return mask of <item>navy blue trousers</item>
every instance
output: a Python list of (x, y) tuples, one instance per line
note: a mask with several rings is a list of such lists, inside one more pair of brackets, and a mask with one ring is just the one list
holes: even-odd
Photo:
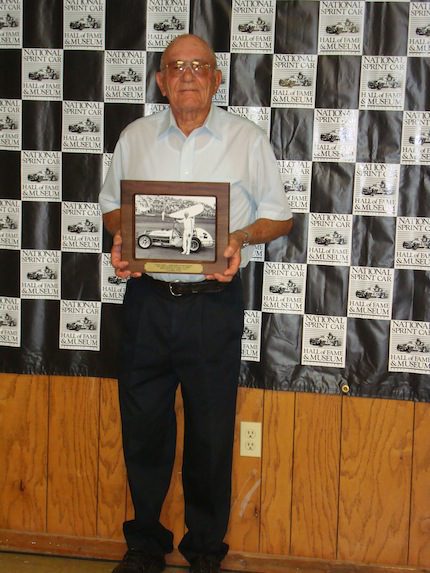
[(222, 559), (229, 548), (223, 541), (228, 523), (230, 507), (232, 454), (237, 390), (243, 325), (243, 299), (240, 279), (236, 278), (222, 292), (174, 297), (158, 289), (149, 277), (128, 280), (124, 304), (124, 325), (119, 390), (124, 452), (130, 488), (135, 511), (135, 519), (124, 523), (124, 533), (128, 546), (157, 556), (173, 550), (172, 533), (159, 522), (160, 513), (170, 482), (175, 453), (176, 433), (176, 420), (174, 406), (176, 390), (180, 383), (183, 398), (185, 432), (182, 476), (185, 502), (185, 520), (187, 531), (178, 548), (190, 562), (199, 554), (212, 555)]

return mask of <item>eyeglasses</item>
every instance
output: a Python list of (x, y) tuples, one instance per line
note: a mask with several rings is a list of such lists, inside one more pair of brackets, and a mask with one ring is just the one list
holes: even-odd
[(192, 73), (198, 76), (203, 76), (208, 74), (213, 67), (213, 65), (208, 63), (197, 60), (190, 61), (176, 60), (176, 61), (168, 63), (164, 65), (163, 70), (167, 70), (171, 74), (175, 76), (180, 76), (185, 73), (185, 71), (188, 67), (192, 72)]

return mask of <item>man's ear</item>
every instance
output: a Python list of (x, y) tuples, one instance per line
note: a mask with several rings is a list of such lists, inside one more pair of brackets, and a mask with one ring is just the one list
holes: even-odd
[(215, 94), (218, 90), (222, 80), (222, 74), (221, 70), (215, 70), (215, 78), (213, 94)]
[(156, 73), (156, 81), (159, 88), (163, 96), (166, 96), (166, 90), (164, 84), (164, 74), (160, 71)]

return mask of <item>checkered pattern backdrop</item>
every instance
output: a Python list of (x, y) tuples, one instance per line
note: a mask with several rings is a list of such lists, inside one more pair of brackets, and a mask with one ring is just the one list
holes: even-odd
[(419, 400), (430, 400), (430, 2), (231, 0), (0, 0), (0, 257), (2, 271), (0, 293), (0, 370), (5, 372), (107, 376), (115, 376), (123, 284), (117, 281), (109, 262), (110, 239), (102, 229), (97, 199), (120, 130), (135, 119), (166, 107), (153, 78), (163, 49), (175, 35), (190, 31), (207, 39), (214, 49), (224, 78), (215, 103), (255, 121), (270, 137), (296, 222), (291, 236), (255, 247), (253, 260), (243, 274), (246, 302), (241, 383), (246, 386)]

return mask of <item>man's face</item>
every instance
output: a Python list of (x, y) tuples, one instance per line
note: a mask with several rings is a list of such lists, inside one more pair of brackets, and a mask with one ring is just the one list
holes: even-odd
[[(164, 62), (168, 67), (157, 73), (156, 80), (162, 94), (168, 98), (170, 105), (175, 116), (181, 114), (190, 112), (199, 113), (208, 113), (213, 96), (216, 92), (221, 82), (221, 72), (213, 68), (213, 58), (211, 52), (204, 42), (194, 37), (188, 37), (178, 40), (164, 53)], [(185, 62), (198, 61), (202, 63), (212, 64), (211, 68), (199, 73), (193, 72), (188, 65), (182, 73), (175, 72), (170, 65), (179, 60)]]

